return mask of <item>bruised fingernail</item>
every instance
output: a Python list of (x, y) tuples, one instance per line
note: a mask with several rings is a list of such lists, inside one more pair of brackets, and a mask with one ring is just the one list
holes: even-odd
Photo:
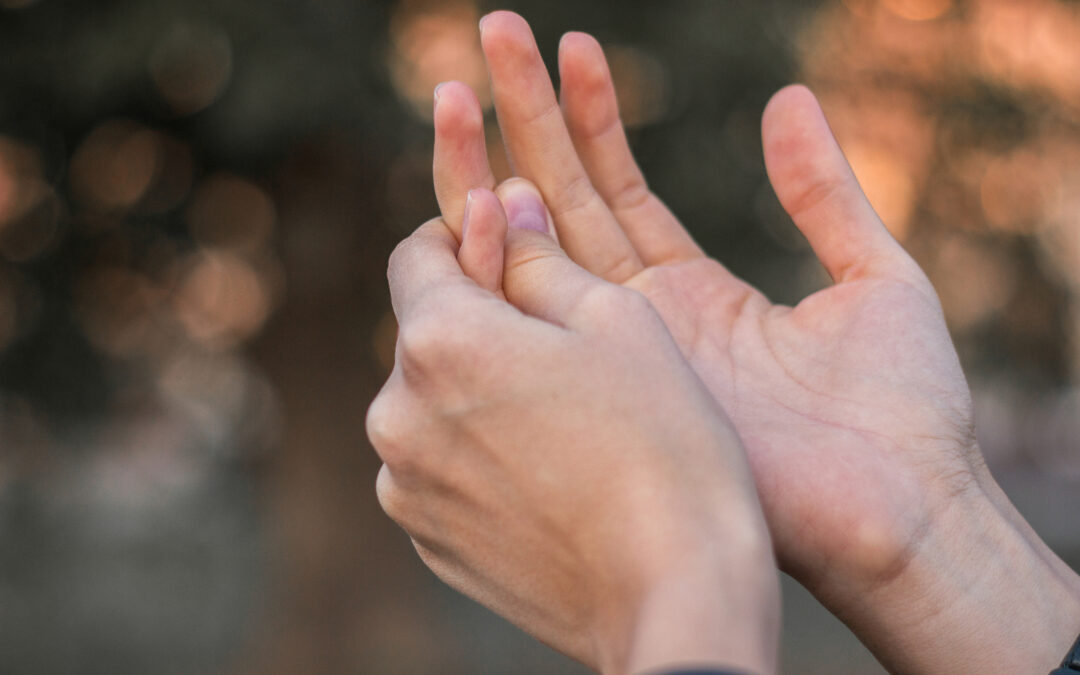
[(520, 186), (506, 192), (503, 198), (503, 203), (507, 216), (509, 228), (533, 230), (548, 233), (548, 221), (546, 208), (539, 194), (528, 187)]

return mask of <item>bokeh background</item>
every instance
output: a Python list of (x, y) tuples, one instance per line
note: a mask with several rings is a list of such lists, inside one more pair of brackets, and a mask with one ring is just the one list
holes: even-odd
[[(655, 189), (681, 216), (707, 250), (781, 302), (795, 302), (827, 281), (803, 240), (780, 209), (764, 177), (757, 123), (768, 96), (785, 83), (804, 80), (819, 93), (844, 148), (886, 223), (936, 282), (975, 393), (980, 439), (996, 476), (1049, 543), (1075, 566), (1080, 563), (1080, 13), (1080, 3), (1063, 0), (679, 0), (668, 2), (573, 0), (444, 1), (290, 0), (0, 0), (0, 671), (9, 673), (535, 673), (583, 671), (437, 582), (375, 503), (373, 485), (378, 463), (363, 435), (364, 410), (391, 366), (394, 332), (383, 271), (392, 245), (437, 211), (430, 183), (432, 88), (447, 78), (467, 81), (489, 102), (476, 25), (481, 13), (500, 7), (520, 10), (533, 24), (547, 58), (566, 29), (591, 30), (607, 45), (635, 149)], [(801, 589), (787, 581), (783, 660), (788, 673), (879, 673), (873, 659)], [(493, 117), (488, 136), (498, 170), (507, 172)]]

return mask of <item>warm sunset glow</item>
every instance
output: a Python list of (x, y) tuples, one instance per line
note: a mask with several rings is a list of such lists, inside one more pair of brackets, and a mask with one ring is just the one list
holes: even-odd
[[(869, 197), (890, 229), (921, 257), (941, 295), (949, 319), (961, 338), (988, 319), (1000, 316), (1018, 284), (1017, 260), (1008, 246), (1019, 237), (1039, 252), (1040, 283), (1067, 288), (1071, 315), (1080, 316), (1080, 206), (1080, 192), (1080, 6), (1058, 0), (982, 0), (962, 4), (940, 0), (845, 0), (841, 3), (825, 3), (804, 31), (800, 56), (805, 78), (823, 99), (829, 119)], [(1055, 306), (1027, 301), (1026, 311), (1044, 313), (1026, 317), (1025, 325), (1060, 325), (1061, 317), (1047, 315)], [(1065, 321), (1073, 343), (1080, 344), (1080, 321)], [(1079, 348), (1071, 361), (1080, 374)]]
[(1031, 233), (1044, 224), (1054, 208), (1060, 186), (1060, 175), (1047, 156), (1026, 148), (1013, 154), (988, 160), (980, 188), (981, 205), (989, 225), (1002, 230)]
[(979, 49), (973, 56), (978, 68), (1003, 84), (1058, 97), (1075, 107), (1080, 107), (1080, 81), (1076, 77), (1080, 64), (1080, 12), (1075, 6), (1051, 0), (1032, 0), (1022, 3), (999, 0), (989, 0), (976, 4), (972, 24), (973, 36)]
[(884, 148), (866, 144), (851, 144), (846, 149), (846, 154), (856, 176), (864, 186), (867, 196), (890, 231), (899, 239), (904, 239), (907, 234), (917, 189), (915, 182), (904, 162)]

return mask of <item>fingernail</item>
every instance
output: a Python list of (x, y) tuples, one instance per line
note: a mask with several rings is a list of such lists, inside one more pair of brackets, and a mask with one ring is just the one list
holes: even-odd
[(462, 241), (464, 242), (466, 234), (468, 230), (470, 218), (471, 209), (473, 201), (473, 195), (474, 191), (468, 191), (462, 224)]
[(547, 210), (540, 196), (530, 189), (523, 187), (509, 192), (504, 199), (504, 206), (507, 216), (509, 228), (533, 230), (548, 233), (548, 227)]
[(440, 89), (447, 83), (445, 82), (437, 84), (434, 90), (434, 97), (433, 95), (434, 102), (434, 106), (436, 109), (439, 101), (439, 95)]
[(479, 21), (479, 29), (482, 35), (483, 32), (484, 26), (485, 21), (489, 18), (490, 14), (485, 14)]

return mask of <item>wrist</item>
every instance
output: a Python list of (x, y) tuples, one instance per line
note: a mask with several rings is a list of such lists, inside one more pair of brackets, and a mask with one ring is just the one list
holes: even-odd
[(865, 584), (822, 588), (819, 597), (851, 628), (892, 672), (1047, 672), (1056, 666), (1080, 630), (1080, 578), (1043, 543), (997, 486), (988, 471), (982, 470), (966, 491), (948, 496), (927, 520), (925, 531), (903, 556), (904, 564), (892, 577)]
[(676, 556), (642, 589), (628, 619), (621, 623), (621, 639), (611, 640), (601, 651), (601, 672), (640, 675), (677, 669), (711, 667), (764, 675), (776, 672), (780, 622), (780, 601), (779, 580), (769, 538), (762, 521), (760, 530), (746, 535), (754, 541), (737, 541), (730, 536), (700, 543), (702, 547), (724, 549)]

